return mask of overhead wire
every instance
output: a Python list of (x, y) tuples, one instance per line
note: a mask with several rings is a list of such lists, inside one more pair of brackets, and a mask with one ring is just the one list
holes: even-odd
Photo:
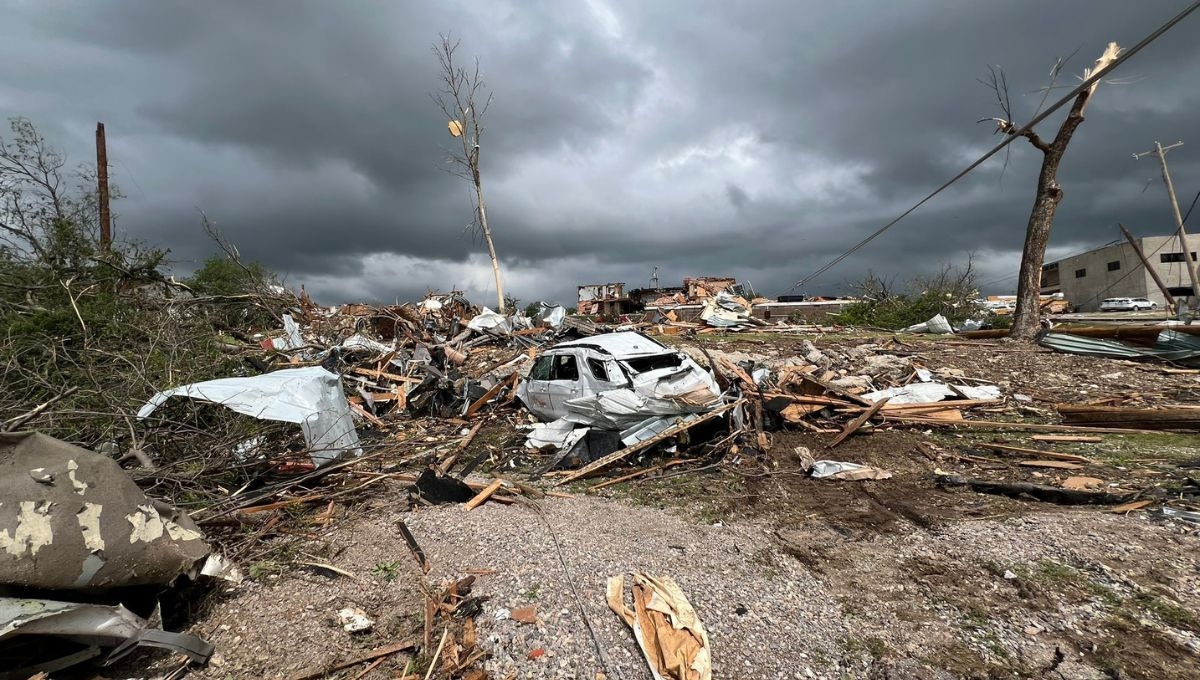
[(801, 279), (792, 286), (794, 290), (831, 269), (869, 243), (953, 184), (962, 178), (1061, 108), (1089, 87), (1113, 71), (1200, 7), (1200, 0), (1196, 0), (1175, 16), (1126, 51), (1119, 55), (1108, 65), (1085, 79), (1065, 96), (1017, 130), (1010, 134), (1001, 142), (952, 178), (941, 185), (908, 209), (811, 274)]

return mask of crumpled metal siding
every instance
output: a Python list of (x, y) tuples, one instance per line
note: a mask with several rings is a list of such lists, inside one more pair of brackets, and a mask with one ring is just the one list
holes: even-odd
[(1062, 353), (1139, 361), (1161, 361), (1186, 366), (1200, 366), (1200, 338), (1167, 329), (1159, 334), (1155, 347), (1151, 348), (1133, 346), (1116, 340), (1086, 337), (1063, 333), (1048, 332), (1041, 334), (1037, 339), (1037, 344)]

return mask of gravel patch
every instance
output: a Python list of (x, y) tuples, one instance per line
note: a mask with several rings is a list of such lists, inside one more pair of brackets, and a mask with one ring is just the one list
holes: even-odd
[[(492, 597), (479, 621), (484, 648), (493, 655), (486, 668), (494, 678), (595, 678), (604, 671), (609, 679), (650, 680), (650, 673), (631, 633), (604, 602), (607, 577), (636, 570), (672, 576), (680, 585), (709, 631), (715, 678), (763, 678), (826, 677), (834, 672), (840, 652), (836, 641), (848, 632), (839, 606), (814, 577), (777, 549), (767, 528), (753, 525), (705, 526), (672, 512), (593, 498), (543, 500), (545, 512), (557, 535), (608, 665), (601, 664), (564, 575), (551, 536), (535, 510), (521, 505), (487, 504), (467, 514), (457, 505), (422, 510), (408, 521), (434, 566), (431, 575), (450, 579), (469, 570), (496, 569), (497, 573), (480, 577), (474, 592)], [(497, 610), (535, 605), (539, 617), (536, 626), (495, 619)], [(531, 660), (530, 653), (542, 649), (545, 654)]]

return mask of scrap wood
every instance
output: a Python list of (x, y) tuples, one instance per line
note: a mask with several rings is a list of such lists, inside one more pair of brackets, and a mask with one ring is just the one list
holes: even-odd
[(351, 657), (344, 661), (327, 665), (321, 668), (302, 672), (288, 677), (287, 680), (315, 680), (353, 666), (366, 662), (373, 661), (379, 658), (390, 656), (399, 652), (414, 650), (421, 642), (419, 638), (410, 638), (410, 639), (382, 647)]
[(515, 385), (520, 376), (518, 372), (514, 372), (510, 376), (499, 382), (478, 399), (469, 406), (465, 412), (465, 416), (468, 418), (472, 417), (479, 409), (497, 395), (505, 386)]
[(374, 426), (380, 428), (385, 428), (386, 426), (382, 420), (367, 411), (360, 405), (349, 401), (350, 410), (355, 413)]
[(401, 533), (408, 547), (415, 558), (423, 573), (429, 573), (430, 567), (425, 554), (404, 521), (397, 521), (397, 527)]
[(816, 395), (794, 394), (775, 392), (768, 392), (763, 395), (767, 400), (778, 398), (791, 400), (793, 404), (852, 407), (856, 407), (855, 403), (846, 400)]
[(923, 416), (901, 415), (891, 415), (888, 419), (898, 422), (934, 425), (959, 425), (983, 429), (991, 429), (1008, 428), (1020, 430), (1056, 432), (1095, 432), (1125, 434), (1160, 434), (1160, 431), (1140, 429), (1099, 427), (1090, 427), (1067, 425), (997, 421), (971, 420), (958, 421), (953, 423)]
[(1027, 460), (1023, 461), (1019, 461), (1016, 465), (1027, 467), (1039, 467), (1071, 470), (1084, 468), (1081, 464), (1063, 461)]
[(369, 377), (384, 378), (396, 382), (422, 383), (423, 378), (419, 378), (401, 375), (377, 370), (356, 367), (350, 369), (349, 372)]
[(1144, 508), (1152, 504), (1153, 500), (1139, 500), (1119, 505), (1109, 509), (1108, 512), (1116, 514), (1119, 514)]
[(860, 396), (809, 375), (803, 374), (799, 374), (802, 384), (808, 385), (810, 389), (815, 388), (831, 393), (844, 399), (858, 404), (864, 406), (869, 407), (874, 404), (866, 399)]
[(353, 580), (357, 580), (357, 577), (353, 573), (329, 564), (317, 562), (296, 562), (296, 566), (306, 566), (324, 570), (349, 578)]
[(958, 399), (924, 403), (904, 404), (889, 404), (882, 409), (887, 413), (899, 412), (903, 413), (965, 408), (983, 405), (988, 405), (1000, 403), (1000, 399)]
[(674, 580), (666, 576), (659, 577), (634, 572), (632, 590), (633, 609), (626, 607), (623, 575), (612, 576), (607, 580), (606, 599), (609, 606), (632, 630), (656, 680), (711, 680), (711, 655), (708, 635), (696, 612)]
[(861, 428), (867, 421), (878, 413), (888, 402), (890, 398), (884, 398), (874, 404), (848, 424), (842, 432), (829, 444), (828, 448), (834, 448), (852, 434)]
[(1130, 425), (1149, 430), (1200, 430), (1200, 407), (1188, 406), (1180, 406), (1152, 408), (1132, 408), (1116, 406), (1085, 406), (1065, 404), (1057, 404), (1056, 408), (1063, 418), (1064, 422), (1089, 427), (1093, 425), (1105, 427)]
[(484, 424), (483, 420), (474, 425), (468, 433), (458, 444), (455, 450), (447, 456), (443, 462), (437, 467), (440, 474), (445, 475), (454, 464), (461, 453), (468, 447)]
[(470, 511), (482, 504), (498, 490), (503, 486), (503, 479), (496, 479), (475, 496), (464, 504), (464, 511)]
[(678, 424), (649, 439), (641, 441), (602, 457), (558, 480), (554, 485), (561, 485), (589, 474), (599, 469), (607, 466), (632, 454), (690, 429), (700, 424), (711, 420), (744, 403), (744, 398), (737, 401), (723, 405), (695, 419)]
[(989, 443), (983, 443), (979, 445), (983, 448), (1000, 452), (1035, 456), (1077, 463), (1092, 464), (1092, 460), (1088, 458), (1072, 454), (1068, 454), (1029, 448)]
[(1045, 485), (1022, 482), (998, 482), (971, 478), (937, 471), (936, 481), (939, 485), (950, 486), (966, 486), (977, 492), (1002, 495), (1018, 498), (1029, 497), (1037, 500), (1062, 504), (1095, 504), (1104, 505), (1126, 503), (1133, 494), (1096, 491), (1080, 491)]
[(1103, 441), (1103, 437), (1080, 435), (1035, 435), (1030, 438), (1035, 441), (1071, 443), (1099, 443)]
[(1071, 476), (1062, 481), (1062, 487), (1075, 490), (1084, 490), (1102, 487), (1104, 484), (1104, 480), (1095, 477), (1081, 476)]
[(662, 464), (641, 470), (613, 479), (596, 484), (589, 487), (589, 491), (595, 491), (605, 487), (623, 482), (670, 468), (679, 465), (694, 461), (696, 459), (676, 459)]

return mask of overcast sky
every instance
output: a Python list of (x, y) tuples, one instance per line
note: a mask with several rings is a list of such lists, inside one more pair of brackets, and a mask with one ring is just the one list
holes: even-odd
[[(464, 228), (472, 221), (468, 185), (445, 172), (446, 122), (428, 95), (438, 87), (438, 64), (430, 49), (440, 32), (453, 31), (464, 57), (476, 57), (494, 95), (482, 149), (484, 186), (507, 289), (524, 302), (542, 299), (573, 303), (576, 284), (615, 281), (645, 287), (655, 265), (665, 286), (692, 275), (732, 275), (774, 296), (899, 213), (999, 140), (981, 119), (999, 114), (993, 93), (977, 82), (991, 64), (1004, 67), (1020, 123), (1030, 118), (1053, 60), (1077, 51), (1062, 82), (1070, 86), (1111, 39), (1130, 47), (1188, 3), (1184, 0), (866, 2), (597, 0), (522, 2), (211, 1), (205, 2), (0, 0), (0, 115), (27, 117), (75, 162), (92, 161), (95, 121), (106, 123), (112, 179), (127, 196), (114, 207), (119, 235), (170, 248), (176, 272), (187, 273), (216, 250), (201, 231), (198, 207), (250, 258), (261, 261), (323, 302), (410, 300), (430, 289), (462, 288), (478, 303), (495, 299), (485, 247)], [(1118, 220), (1142, 234), (1169, 233), (1172, 219), (1154, 159), (1132, 160), (1156, 140), (1189, 142), (1168, 157), (1184, 209), (1200, 189), (1200, 15), (1192, 16), (1124, 65), (1097, 93), (1058, 173), (1066, 195), (1058, 213), (1049, 254), (1065, 256), (1119, 238)], [(988, 163), (807, 288), (808, 293), (838, 292), (869, 269), (902, 278), (975, 255), (990, 292), (1011, 292), (1041, 155), (1020, 140), (1002, 176), (1002, 157)], [(1049, 138), (1061, 119), (1055, 116), (1039, 130)]]

